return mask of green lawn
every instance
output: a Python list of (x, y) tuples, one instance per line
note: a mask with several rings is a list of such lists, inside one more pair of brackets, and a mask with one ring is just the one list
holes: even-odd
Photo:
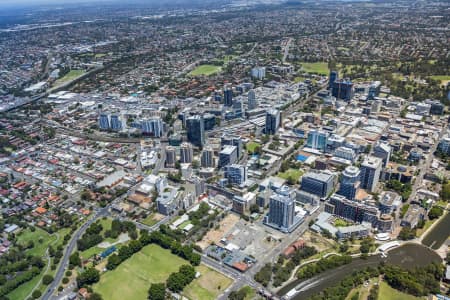
[(82, 259), (88, 259), (97, 254), (103, 253), (102, 252), (107, 249), (105, 249), (95, 246), (80, 252), (80, 257), (81, 255)]
[(154, 214), (151, 214), (144, 219), (145, 220), (140, 221), (140, 223), (141, 223), (148, 226), (152, 226), (156, 224), (157, 222), (158, 224), (158, 219), (156, 219)]
[(296, 183), (299, 179), (303, 174), (304, 173), (300, 170), (296, 169), (288, 169), (287, 171), (282, 173), (280, 172), (277, 176), (286, 180), (290, 177), (294, 179)]
[(84, 74), (86, 72), (83, 70), (71, 70), (64, 76), (55, 81), (54, 86), (57, 86), (72, 80)]
[(250, 142), (246, 144), (246, 150), (250, 153), (254, 153), (257, 147), (261, 147), (261, 144), (254, 142)]
[(200, 277), (196, 279), (185, 288), (183, 294), (187, 297), (192, 300), (202, 300), (217, 299), (220, 294), (232, 283), (232, 280), (218, 272), (203, 265), (199, 265), (196, 269), (200, 274)]
[(204, 75), (208, 76), (218, 72), (222, 69), (221, 68), (220, 66), (210, 65), (201, 65), (197, 67), (194, 70), (189, 73), (189, 75), (193, 76), (197, 76)]
[(339, 218), (335, 220), (334, 225), (334, 226), (339, 227), (346, 227), (350, 225), (351, 224), (346, 221), (342, 219), (339, 219)]
[[(38, 276), (36, 276), (31, 280), (21, 285), (17, 288), (12, 291), (8, 294), (7, 295), (8, 299), (13, 300), (21, 300), (26, 299), (29, 294), (30, 294), (32, 290), (37, 284), (40, 281), (44, 274), (46, 266), (44, 266), (44, 268)], [(44, 262), (47, 263), (47, 261)]]
[(188, 220), (186, 221), (185, 221), (177, 227), (180, 229), (183, 229), (190, 224), (192, 223)]
[(448, 82), (450, 82), (450, 75), (434, 75), (436, 76), (431, 76), (429, 77), (435, 80), (439, 80), (441, 81), (441, 85), (447, 85)]
[(381, 300), (417, 300), (422, 299), (411, 295), (409, 295), (394, 289), (391, 287), (386, 283), (382, 281), (379, 288), (379, 292), (378, 299)]
[(309, 63), (303, 62), (301, 63), (302, 67), (302, 70), (309, 73), (315, 73), (323, 75), (328, 75), (329, 73), (328, 64), (327, 62), (323, 62)]
[(170, 253), (170, 251), (164, 249), (157, 245), (152, 244), (143, 248), (141, 251), (135, 254), (117, 267), (117, 269), (102, 274), (99, 282), (93, 286), (93, 290), (101, 294), (103, 299), (114, 300), (130, 299), (137, 300), (141, 299), (143, 300), (147, 299), (147, 293), (151, 283), (155, 283), (164, 282), (171, 273), (177, 272), (180, 266), (184, 264), (188, 264), (188, 262)]
[(34, 241), (34, 247), (26, 251), (26, 253), (35, 256), (40, 256), (40, 257), (44, 256), (45, 252), (50, 244), (56, 240), (56, 235), (51, 235), (44, 230), (37, 227), (35, 227), (35, 231), (33, 232), (28, 228), (24, 230), (18, 235), (17, 239), (19, 244), (26, 244), (30, 241)]

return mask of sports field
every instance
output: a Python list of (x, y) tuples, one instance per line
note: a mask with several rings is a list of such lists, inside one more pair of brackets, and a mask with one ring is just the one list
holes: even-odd
[(101, 294), (103, 299), (114, 300), (132, 299), (135, 300), (145, 300), (148, 296), (148, 290), (151, 283), (157, 283), (164, 282), (172, 272), (177, 272), (180, 266), (184, 264), (188, 264), (188, 262), (170, 253), (170, 251), (162, 248), (160, 246), (152, 244), (145, 247), (140, 251), (122, 263), (114, 270), (102, 274), (99, 282), (93, 286), (93, 290)]
[(404, 293), (392, 288), (386, 283), (382, 281), (379, 287), (379, 291), (378, 300), (418, 300), (422, 298), (420, 298)]
[(207, 65), (201, 65), (197, 67), (192, 71), (189, 74), (189, 75), (194, 76), (206, 75), (207, 76), (214, 74), (220, 71), (222, 67), (213, 65), (209, 65), (205, 64)]
[(183, 294), (190, 299), (201, 300), (217, 299), (220, 294), (232, 283), (231, 279), (203, 265), (199, 265), (196, 269), (200, 274), (200, 277), (196, 279), (185, 288)]
[(54, 86), (57, 86), (72, 80), (84, 74), (86, 72), (83, 70), (70, 70), (66, 75), (59, 79), (55, 81)]
[(302, 62), (301, 64), (303, 72), (304, 71), (310, 73), (315, 73), (323, 75), (327, 75), (329, 74), (328, 63), (326, 62), (320, 62), (310, 63)]

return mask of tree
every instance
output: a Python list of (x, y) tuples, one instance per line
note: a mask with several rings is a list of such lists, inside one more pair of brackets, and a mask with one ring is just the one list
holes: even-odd
[(35, 290), (32, 294), (32, 298), (35, 299), (36, 299), (40, 298), (42, 294), (40, 290)]
[(77, 283), (79, 287), (81, 287), (85, 285), (89, 285), (98, 282), (100, 278), (100, 274), (99, 271), (92, 267), (87, 269), (77, 277)]
[(95, 293), (93, 293), (89, 296), (89, 300), (101, 300), (103, 299), (101, 295), (97, 293), (93, 292)]
[(78, 250), (77, 252), (75, 252), (70, 256), (69, 261), (70, 265), (74, 266), (78, 266), (81, 267), (81, 261)]
[(148, 292), (148, 299), (151, 300), (164, 300), (166, 297), (166, 288), (164, 283), (157, 283), (155, 284), (151, 284), (150, 288)]
[(443, 209), (441, 207), (437, 206), (433, 206), (430, 210), (428, 214), (429, 219), (431, 220), (436, 219), (443, 215)]
[(108, 270), (112, 270), (116, 268), (122, 261), (118, 255), (116, 254), (112, 254), (108, 259), (108, 261), (106, 267)]
[(184, 279), (182, 274), (180, 273), (171, 273), (166, 282), (167, 288), (173, 292), (177, 293), (183, 290), (184, 286)]
[(52, 276), (48, 274), (44, 275), (42, 279), (42, 283), (45, 285), (49, 285), (54, 280), (53, 276)]

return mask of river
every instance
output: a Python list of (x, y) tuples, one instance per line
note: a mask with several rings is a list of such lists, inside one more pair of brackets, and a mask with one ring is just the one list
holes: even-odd
[(443, 243), (447, 240), (450, 234), (450, 213), (448, 213), (440, 220), (439, 220), (437, 224), (432, 228), (430, 232), (428, 232), (422, 241), (423, 244), (434, 249), (439, 249)]
[(432, 262), (440, 262), (441, 258), (433, 251), (419, 244), (406, 244), (402, 246), (389, 251), (387, 258), (383, 258), (379, 255), (371, 256), (366, 259), (355, 258), (351, 263), (332, 270), (327, 271), (307, 280), (297, 280), (281, 289), (277, 294), (281, 296), (284, 295), (294, 288), (301, 291), (292, 298), (296, 300), (306, 299), (313, 295), (318, 293), (326, 288), (337, 284), (346, 276), (350, 274), (354, 271), (360, 270), (370, 266), (375, 268), (381, 261), (385, 261), (388, 264), (394, 264), (406, 268), (426, 265)]

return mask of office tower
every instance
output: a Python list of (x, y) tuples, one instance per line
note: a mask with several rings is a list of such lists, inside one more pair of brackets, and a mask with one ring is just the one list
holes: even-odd
[(214, 159), (214, 152), (212, 148), (210, 147), (205, 147), (207, 148), (203, 149), (201, 156), (201, 167), (206, 168), (210, 168), (215, 166)]
[(435, 115), (442, 115), (444, 112), (444, 106), (440, 101), (436, 100), (427, 100), (425, 101), (431, 105), (430, 110), (430, 114)]
[(247, 176), (248, 176), (247, 172), (247, 167), (243, 165), (233, 164), (229, 165), (228, 164), (225, 168), (224, 176), (228, 181), (228, 183), (235, 185), (240, 185), (246, 181), (247, 181)]
[(206, 131), (211, 130), (215, 127), (216, 123), (216, 119), (215, 115), (214, 115), (210, 113), (206, 113), (203, 115), (204, 125), (204, 130)]
[(331, 71), (329, 77), (329, 86), (327, 87), (332, 88), (333, 84), (338, 78), (338, 72), (336, 71)]
[(163, 133), (163, 123), (161, 119), (159, 118), (154, 118), (150, 119), (145, 119), (141, 120), (141, 130), (143, 134), (150, 135), (156, 137), (162, 137)]
[(197, 197), (205, 193), (206, 191), (206, 187), (205, 180), (202, 179), (198, 177), (194, 177), (192, 181), (194, 185), (195, 189), (195, 193), (196, 197)]
[(230, 107), (233, 105), (233, 92), (231, 86), (225, 86), (224, 91), (224, 105)]
[(232, 105), (233, 109), (234, 117), (236, 118), (240, 118), (244, 116), (245, 115), (245, 111), (243, 103), (243, 102), (241, 99), (239, 100), (234, 101)]
[(266, 71), (265, 67), (256, 67), (251, 69), (251, 77), (257, 79), (261, 80), (265, 78), (266, 72)]
[(301, 223), (302, 219), (301, 219), (295, 215), (295, 192), (287, 187), (288, 186), (284, 186), (278, 190), (270, 197), (269, 206), (269, 212), (264, 221), (266, 225), (273, 227), (283, 232), (291, 232)]
[(202, 117), (198, 115), (195, 115), (190, 117), (186, 119), (187, 138), (189, 142), (198, 147), (202, 147), (205, 143), (205, 138), (204, 121)]
[(350, 148), (346, 147), (339, 147), (335, 150), (334, 155), (334, 156), (340, 158), (348, 160), (352, 162), (355, 160), (356, 156), (356, 154), (354, 150)]
[(189, 143), (182, 143), (180, 147), (180, 162), (183, 163), (192, 163), (193, 157), (193, 149), (191, 144)]
[(102, 130), (106, 130), (110, 129), (110, 127), (109, 116), (107, 114), (103, 113), (101, 113), (99, 117), (99, 128)]
[(326, 204), (325, 209), (326, 212), (333, 214), (350, 221), (359, 223), (366, 222), (371, 223), (372, 227), (377, 227), (380, 214), (380, 212), (377, 207), (369, 203), (357, 201), (350, 200), (343, 196), (342, 195), (334, 194)]
[(235, 146), (228, 145), (223, 148), (223, 149), (219, 154), (219, 166), (220, 168), (230, 164), (233, 164), (237, 162), (238, 158), (237, 147)]
[(361, 176), (360, 174), (361, 182), (361, 187), (371, 192), (375, 192), (377, 184), (379, 180), (382, 167), (382, 159), (376, 157), (370, 156), (364, 160), (361, 166)]
[(214, 93), (214, 101), (219, 102), (223, 101), (222, 100), (222, 97), (220, 91), (221, 90), (216, 90)]
[(277, 131), (280, 125), (281, 119), (280, 112), (276, 109), (271, 109), (266, 112), (266, 116), (265, 133), (268, 134), (276, 134)]
[(448, 134), (447, 134), (439, 141), (438, 148), (441, 152), (446, 154), (449, 155), (450, 155), (450, 135)]
[(332, 191), (334, 187), (334, 183), (335, 177), (332, 173), (322, 172), (309, 172), (302, 176), (301, 186), (301, 190), (305, 191), (323, 198), (327, 197)]
[(343, 196), (350, 200), (354, 200), (358, 189), (360, 184), (360, 170), (356, 167), (352, 166), (348, 166), (343, 172), (341, 178), (339, 191), (337, 192), (338, 194)]
[(350, 101), (352, 99), (353, 95), (353, 84), (351, 81), (347, 81), (342, 79), (338, 80), (336, 80), (332, 85), (332, 96), (336, 97), (337, 99), (341, 99), (346, 101)]
[(221, 138), (221, 146), (222, 150), (225, 146), (229, 145), (238, 147), (237, 148), (237, 154), (238, 158), (240, 158), (243, 152), (243, 144), (242, 139), (239, 135), (224, 134)]
[(325, 150), (327, 146), (327, 140), (329, 135), (327, 132), (316, 130), (311, 130), (308, 132), (307, 143), (307, 147), (318, 150), (322, 151), (326, 151)]
[(166, 149), (165, 153), (166, 157), (165, 163), (166, 167), (175, 167), (176, 161), (176, 148), (172, 146), (167, 146)]
[(256, 99), (256, 95), (253, 89), (248, 92), (248, 109), (250, 110), (254, 109), (258, 107), (258, 103)]
[(122, 129), (122, 122), (119, 116), (117, 115), (111, 115), (110, 120), (110, 125), (112, 130), (117, 131), (121, 131)]
[(386, 143), (381, 142), (377, 142), (373, 150), (373, 156), (377, 157), (382, 159), (383, 163), (383, 167), (386, 167), (389, 162), (392, 149), (390, 145)]
[(369, 86), (368, 97), (367, 99), (369, 100), (373, 100), (379, 95), (381, 87), (381, 82), (379, 81), (375, 81)]

